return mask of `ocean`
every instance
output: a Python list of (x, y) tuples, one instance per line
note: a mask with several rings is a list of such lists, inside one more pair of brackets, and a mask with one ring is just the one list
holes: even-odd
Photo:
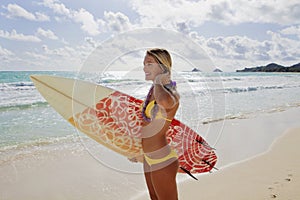
[[(181, 105), (176, 117), (188, 125), (197, 130), (198, 124), (211, 123), (225, 119), (246, 118), (259, 113), (280, 111), (300, 106), (300, 74), (294, 73), (211, 73), (179, 72), (173, 79), (177, 81), (178, 90), (181, 96)], [(93, 74), (83, 75), (76, 72), (38, 71), (2, 71), (0, 74), (0, 127), (1, 131), (0, 138), (0, 150), (2, 153), (6, 149), (37, 145), (60, 141), (72, 137), (74, 129), (65, 122), (47, 103), (35, 88), (29, 77), (32, 74), (44, 74), (85, 79), (91, 81), (119, 90), (132, 95), (138, 98), (144, 98), (151, 84), (135, 78), (131, 78), (123, 72), (97, 75)]]

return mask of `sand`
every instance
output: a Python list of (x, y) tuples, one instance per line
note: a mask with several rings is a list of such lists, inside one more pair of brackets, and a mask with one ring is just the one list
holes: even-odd
[(300, 199), (300, 151), (299, 147), (300, 141), (300, 128), (289, 130), (272, 145), (270, 150), (262, 155), (256, 157), (222, 169), (210, 175), (200, 177), (198, 181), (186, 181), (179, 184), (180, 195), (180, 199), (191, 199), (238, 200), (263, 200), (268, 199), (295, 200)]
[(104, 199), (111, 200), (123, 198), (128, 199), (135, 193), (143, 191), (145, 188), (143, 177), (138, 175), (123, 173), (105, 166), (95, 159), (86, 151), (71, 151), (66, 148), (55, 150), (51, 149), (50, 151), (43, 149), (38, 150), (35, 154), (22, 152), (13, 160), (1, 163), (0, 172), (0, 199), (29, 200), (37, 199), (54, 200), (81, 200)]
[[(186, 180), (178, 182), (179, 196), (181, 200), (204, 199), (224, 200), (273, 199), (295, 200), (300, 199), (300, 158), (300, 125), (299, 120), (300, 108), (292, 108), (287, 111), (268, 113), (247, 119), (237, 119), (229, 120), (224, 123), (219, 122), (210, 127), (210, 131), (214, 131), (214, 128), (222, 126), (222, 135), (216, 142), (217, 153), (219, 157), (218, 166), (220, 170), (198, 176), (199, 182), (186, 176)], [(149, 199), (142, 174), (129, 174), (105, 167), (86, 152), (76, 148), (70, 150), (67, 146), (56, 150), (40, 149), (34, 154), (24, 151), (16, 153), (13, 160), (5, 160), (0, 151), (0, 199), (90, 199), (101, 199), (105, 200), (122, 199)], [(210, 134), (207, 140), (212, 140)], [(204, 125), (203, 130), (208, 127)]]

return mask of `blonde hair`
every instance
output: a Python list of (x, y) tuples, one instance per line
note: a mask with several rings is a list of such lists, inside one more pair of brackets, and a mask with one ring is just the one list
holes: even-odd
[(172, 61), (170, 53), (165, 49), (161, 48), (154, 48), (152, 49), (148, 49), (146, 53), (151, 56), (155, 58), (158, 63), (161, 64), (164, 69), (162, 70), (166, 71), (166, 70), (170, 73), (171, 73)]

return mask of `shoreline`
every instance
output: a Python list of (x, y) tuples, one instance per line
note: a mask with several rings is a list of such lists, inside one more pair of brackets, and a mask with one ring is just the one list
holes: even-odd
[(289, 109), (276, 112), (260, 113), (252, 118), (238, 119), (226, 120), (222, 122), (213, 123), (208, 126), (203, 125), (201, 128), (206, 134), (204, 137), (212, 147), (216, 148), (216, 152), (218, 157), (217, 167), (220, 168), (250, 159), (268, 151), (271, 146), (276, 139), (282, 136), (287, 129), (300, 127), (300, 122), (296, 121), (300, 113), (300, 107), (294, 107)]

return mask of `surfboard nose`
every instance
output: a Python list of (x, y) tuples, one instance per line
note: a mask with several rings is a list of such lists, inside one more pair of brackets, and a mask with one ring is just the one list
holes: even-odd
[(35, 83), (39, 80), (41, 75), (30, 75), (29, 77), (31, 81)]
[(30, 75), (29, 77), (32, 81), (35, 80), (35, 76), (37, 75)]

